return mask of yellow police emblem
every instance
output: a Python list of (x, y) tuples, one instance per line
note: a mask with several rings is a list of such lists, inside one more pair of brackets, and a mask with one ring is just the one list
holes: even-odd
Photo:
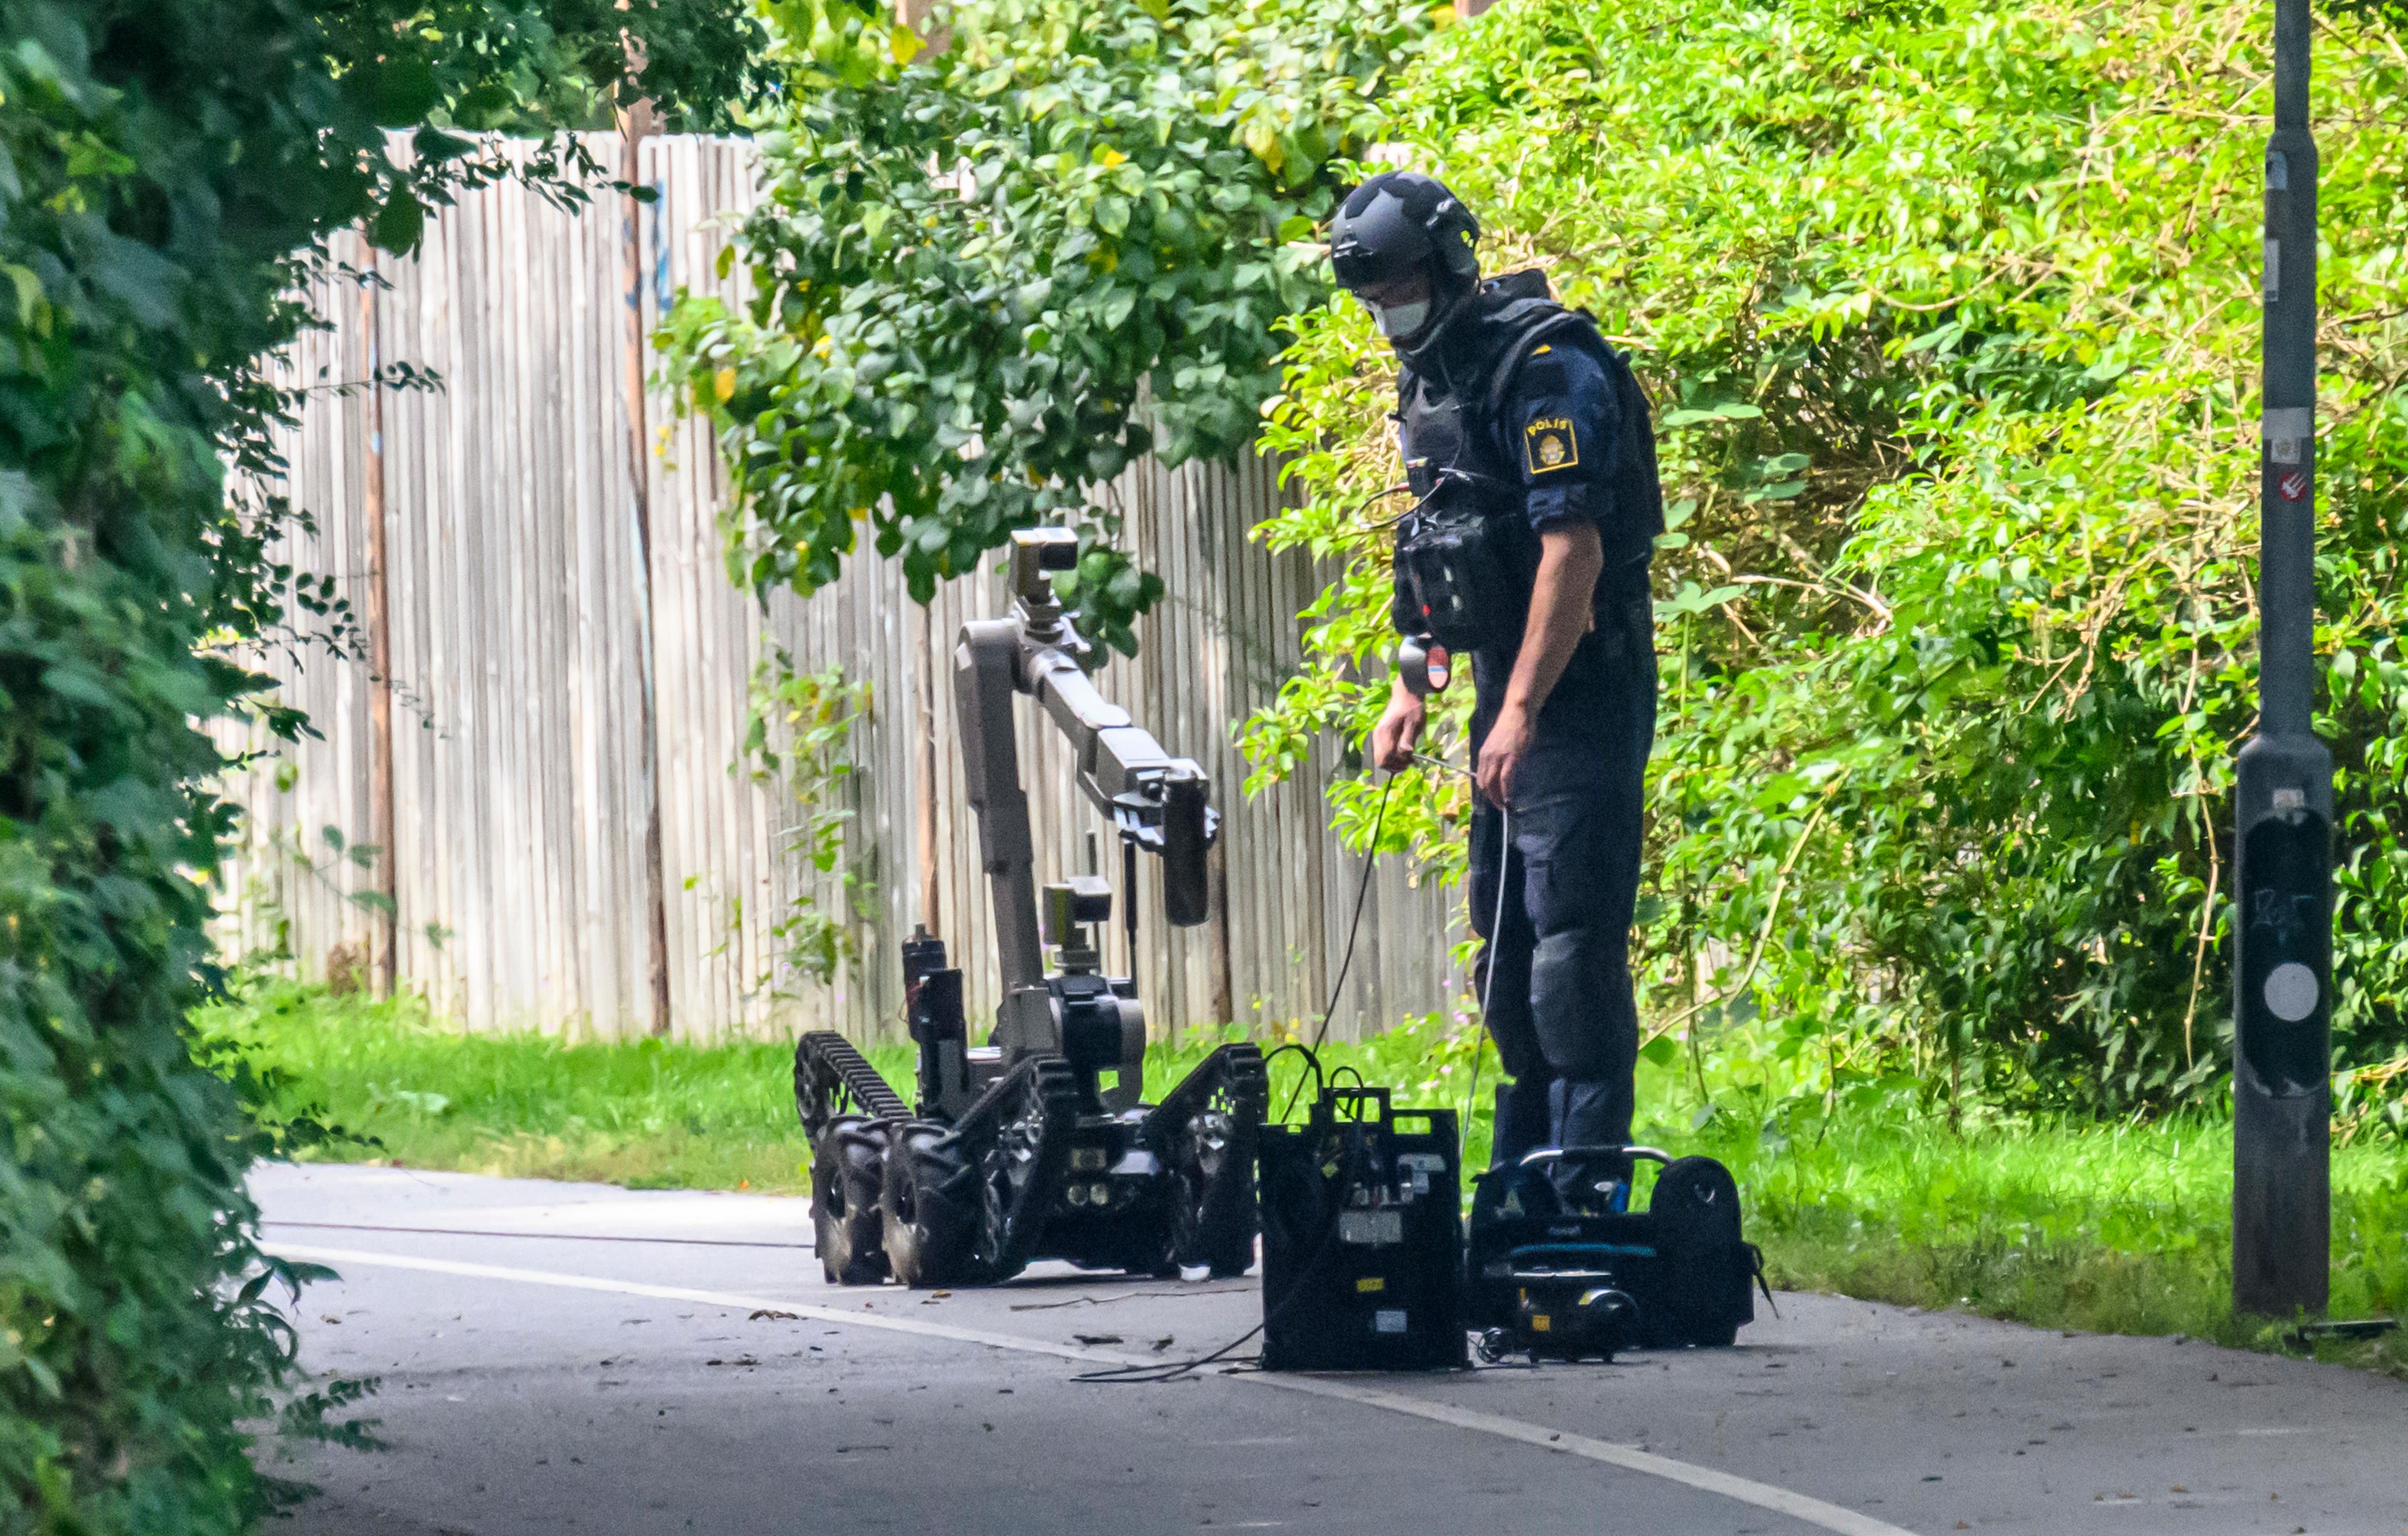
[(1526, 456), (1529, 472), (1536, 475), (1575, 467), (1580, 462), (1576, 434), (1570, 417), (1542, 417), (1532, 420), (1526, 429)]

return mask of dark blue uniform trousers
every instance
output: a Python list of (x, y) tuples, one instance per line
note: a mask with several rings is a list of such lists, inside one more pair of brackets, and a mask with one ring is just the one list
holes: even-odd
[(1503, 845), (1508, 818), (1477, 797), (1470, 828), (1469, 893), (1473, 929), (1484, 941), (1473, 977), (1489, 1000), (1484, 1020), (1510, 1082), (1498, 1093), (1493, 1163), (1508, 1162), (1537, 1147), (1627, 1144), (1631, 1131), (1638, 1026), (1628, 953), (1641, 859), (1644, 770), (1656, 723), (1656, 678), (1648, 610), (1635, 604), (1619, 635), (1590, 635), (1583, 642), (1608, 650), (1573, 693), (1542, 708), (1531, 749), (1516, 768), (1511, 795), (1510, 848)]

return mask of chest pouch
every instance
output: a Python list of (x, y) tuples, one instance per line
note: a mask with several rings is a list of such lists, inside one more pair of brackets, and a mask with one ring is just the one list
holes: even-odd
[(1391, 619), (1400, 635), (1425, 637), (1449, 652), (1466, 653), (1513, 642), (1523, 631), (1530, 578), (1535, 567), (1526, 523), (1485, 510), (1476, 478), (1458, 470), (1437, 470), (1419, 459), (1406, 467), (1420, 506), (1400, 524), (1394, 559), (1395, 607)]

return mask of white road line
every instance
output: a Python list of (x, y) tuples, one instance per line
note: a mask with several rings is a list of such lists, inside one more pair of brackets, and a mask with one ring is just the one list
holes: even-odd
[[(1344, 1400), (1641, 1472), (1787, 1516), (1843, 1536), (1915, 1536), (1911, 1530), (1803, 1494), (1638, 1449), (1507, 1417), (1391, 1392), (1332, 1377), (1258, 1372), (1215, 1378)], [(357, 1250), (271, 1242), (266, 1246), (285, 1258), (333, 1265), (376, 1266), (734, 1308), (774, 1311), (807, 1319), (1105, 1365), (1162, 1366), (1162, 1359), (893, 1316), (776, 1299), (468, 1262)]]
[(548, 1231), (521, 1231), (482, 1228), (459, 1228), (262, 1218), (262, 1227), (300, 1229), (388, 1233), (552, 1242), (581, 1242), (663, 1245), (693, 1245), (814, 1251), (813, 1243), (758, 1240), (731, 1240), (622, 1233), (609, 1234)]
[(1327, 1377), (1264, 1373), (1241, 1378), (1307, 1394), (1336, 1398), (1526, 1443), (1537, 1448), (1598, 1461), (1660, 1478), (1786, 1515), (1843, 1536), (1914, 1536), (1902, 1528), (1809, 1496), (1639, 1449), (1441, 1402), (1435, 1402)]
[(769, 1310), (802, 1318), (1046, 1355), (1107, 1365), (1165, 1364), (1158, 1357), (1140, 1357), (1104, 1350), (1061, 1345), (914, 1319), (877, 1315), (867, 1311), (853, 1312), (783, 1299), (576, 1275), (498, 1265), (268, 1242), (263, 1245), (280, 1256), (331, 1265), (371, 1265), (670, 1300), (679, 1300), (752, 1311)]

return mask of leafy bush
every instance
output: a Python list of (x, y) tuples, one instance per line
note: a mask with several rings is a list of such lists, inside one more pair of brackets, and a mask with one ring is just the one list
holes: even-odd
[[(1540, 262), (1629, 350), (1655, 398), (1673, 517), (1656, 566), (1665, 712), (1651, 780), (1653, 889), (1642, 905), (1647, 999), (1660, 1027), (1705, 1031), (1751, 1018), (1845, 1082), (1886, 1067), (2091, 1111), (2210, 1096), (2225, 1071), (2231, 755), (2252, 722), (2259, 169), (2269, 107), (2267, 16), (2202, 1), (1730, 5), (1672, 0), (1604, 7), (1527, 0), (1445, 36), (1398, 86), (1392, 132), (1489, 221), (1505, 255)], [(2408, 399), (2401, 392), (2408, 66), (2386, 20), (2336, 18), (2316, 37), (2324, 167), (2321, 651), (2330, 684), (2320, 723), (2341, 763), (2338, 1055), (2369, 1063), (2408, 1045), (2408, 661), (2398, 650)], [(1383, 694), (1384, 541), (1354, 509), (1391, 475), (1376, 428), (1389, 364), (1359, 315), (1341, 304), (1302, 312), (1272, 433), (1311, 501), (1263, 530), (1351, 562), (1312, 615), (1312, 664), (1246, 733), (1261, 774), (1286, 772), (1309, 732), (1365, 732)], [(1463, 811), (1460, 784), (1416, 773), (1390, 809), (1391, 843), (1432, 850)], [(1367, 785), (1336, 790), (1341, 818), (1360, 826)]]
[(921, 601), (1020, 527), (1066, 519), (1085, 532), (1078, 570), (1059, 583), (1094, 638), (1132, 652), (1130, 624), (1162, 591), (1114, 545), (1120, 517), (1095, 491), (1149, 451), (1167, 463), (1233, 454), (1254, 436), (1256, 408), (1278, 381), (1276, 320), (1318, 293), (1308, 238), (1329, 208), (1338, 157), (1362, 147), (1391, 64), (1418, 34), (1426, 7), (1413, 0), (975, 0), (945, 9), (940, 48), (847, 0), (792, 0), (767, 7), (791, 93), (759, 127), (767, 193), (726, 259), (746, 264), (752, 294), (739, 313), (715, 298), (683, 296), (661, 337), (682, 397), (716, 424), (735, 495), (726, 515), (731, 573), (742, 586), (811, 591), (834, 579), (865, 525)]
[[(267, 431), (295, 402), (263, 373), (264, 360), (311, 321), (293, 295), (321, 265), (328, 233), (363, 219), (385, 249), (406, 250), (457, 188), (509, 172), (508, 161), (436, 124), (525, 120), (563, 98), (606, 108), (624, 81), (625, 36), (650, 50), (663, 85), (716, 98), (738, 87), (743, 21), (731, 3), (687, 0), (622, 11), (598, 0), (314, 8), (285, 1), (64, 4), (0, 0), (0, 1084), (8, 1147), (0, 1161), (0, 1502), (11, 1529), (176, 1536), (242, 1529), (262, 1500), (237, 1421), (263, 1410), (289, 1363), (290, 1338), (268, 1287), (297, 1276), (259, 1253), (241, 1177), (249, 1157), (309, 1131), (306, 1121), (245, 1119), (275, 1088), (215, 1055), (196, 1061), (184, 1015), (211, 991), (208, 891), (233, 813), (208, 785), (222, 765), (201, 724), (250, 707), (260, 683), (227, 651), (326, 599), (265, 553), (289, 509), (229, 503), (223, 467), (273, 474)], [(576, 196), (574, 157), (557, 146), (534, 169)], [(389, 151), (387, 129), (415, 127), (408, 153)]]
[(853, 727), (872, 717), (875, 702), (871, 683), (849, 681), (840, 663), (813, 673), (798, 670), (789, 651), (773, 641), (752, 668), (740, 754), (729, 769), (765, 786), (781, 783), (792, 801), (792, 819), (778, 834), (780, 851), (799, 879), (786, 905), (769, 924), (771, 954), (753, 989), (773, 998), (793, 998), (801, 979), (824, 985), (862, 960), (858, 934), (879, 911), (875, 849), (855, 860), (845, 859), (847, 833), (858, 811), (852, 792), (859, 768), (850, 751)]

